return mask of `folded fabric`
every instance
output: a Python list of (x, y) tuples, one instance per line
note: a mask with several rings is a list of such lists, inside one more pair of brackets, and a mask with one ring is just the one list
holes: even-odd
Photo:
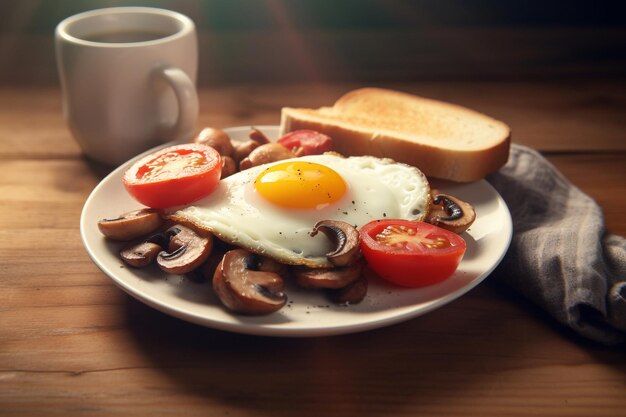
[(621, 236), (606, 234), (602, 210), (595, 201), (567, 180), (558, 170), (536, 151), (519, 145), (513, 145), (509, 161), (501, 170), (487, 178), (506, 201), (513, 219), (513, 236), (510, 249), (493, 277), (508, 285), (542, 308), (559, 322), (588, 338), (609, 345), (616, 344), (626, 341), (626, 239)]

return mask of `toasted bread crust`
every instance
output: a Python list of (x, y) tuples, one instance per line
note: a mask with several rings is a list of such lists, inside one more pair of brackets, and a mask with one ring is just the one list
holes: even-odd
[(341, 97), (332, 108), (308, 109), (283, 108), (281, 116), (281, 134), (300, 129), (310, 129), (322, 132), (332, 137), (336, 151), (345, 155), (370, 155), (389, 158), (418, 167), (426, 176), (461, 182), (476, 181), (497, 170), (507, 162), (510, 145), (510, 129), (504, 123), (464, 107), (393, 91), (371, 88), (366, 88), (352, 91)]

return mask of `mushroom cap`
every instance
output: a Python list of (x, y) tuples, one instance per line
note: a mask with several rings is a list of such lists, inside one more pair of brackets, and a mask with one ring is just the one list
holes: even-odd
[(429, 212), (426, 221), (434, 225), (459, 234), (468, 229), (475, 220), (476, 216), (474, 208), (471, 204), (451, 195), (438, 193), (434, 193)]
[(277, 311), (285, 305), (287, 298), (284, 292), (284, 279), (276, 272), (260, 270), (255, 270), (263, 265), (259, 256), (242, 249), (236, 249), (227, 252), (215, 271), (213, 279), (213, 287), (221, 302), (229, 309), (240, 314), (259, 315), (268, 314)]
[(221, 179), (225, 178), (237, 172), (237, 165), (233, 158), (229, 156), (223, 156), (222, 159), (222, 168)]
[(213, 244), (213, 240), (212, 235), (201, 236), (191, 229), (181, 225), (175, 225), (166, 231), (166, 235), (170, 237), (168, 247), (168, 252), (162, 251), (158, 254), (157, 261), (160, 268), (168, 273), (177, 274), (184, 274), (190, 272), (200, 266), (210, 255)]
[(336, 249), (326, 254), (328, 260), (333, 264), (337, 266), (347, 266), (353, 264), (361, 258), (360, 243), (360, 235), (357, 229), (349, 223), (335, 220), (322, 220), (315, 225), (310, 235), (315, 236), (320, 230), (336, 245)]
[(109, 239), (121, 241), (129, 241), (149, 234), (155, 231), (163, 224), (163, 220), (158, 212), (153, 209), (145, 208), (125, 213), (114, 219), (103, 219), (98, 222), (98, 227), (101, 233), (105, 235)]
[(250, 139), (243, 142), (233, 142), (234, 150), (232, 157), (238, 165), (241, 160), (245, 158), (256, 148), (261, 145), (255, 140)]
[(241, 160), (240, 165), (240, 169), (243, 170), (256, 166), (277, 161), (288, 159), (297, 156), (290, 150), (281, 144), (273, 142), (275, 143), (266, 143), (252, 150), (249, 155)]
[(120, 253), (122, 260), (129, 265), (137, 268), (141, 268), (149, 265), (156, 259), (158, 254), (162, 251), (162, 247), (155, 243), (146, 241), (122, 250)]
[(234, 148), (230, 138), (225, 132), (219, 129), (207, 127), (203, 129), (194, 137), (193, 142), (210, 146), (216, 150), (217, 150), (221, 157), (226, 156), (231, 157), (234, 153)]
[(344, 288), (359, 279), (362, 273), (364, 265), (363, 260), (344, 267), (325, 268), (294, 267), (292, 271), (297, 284), (305, 288), (314, 288), (335, 289)]

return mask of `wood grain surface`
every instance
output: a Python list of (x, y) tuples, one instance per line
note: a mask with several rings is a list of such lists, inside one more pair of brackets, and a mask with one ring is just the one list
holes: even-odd
[[(85, 160), (71, 137), (62, 116), (59, 90), (51, 87), (1, 87), (0, 92), (0, 416), (323, 416), (626, 416), (626, 366), (624, 346), (605, 347), (582, 339), (561, 327), (541, 311), (491, 279), (445, 307), (402, 324), (353, 335), (313, 338), (279, 338), (246, 336), (204, 328), (164, 315), (124, 294), (92, 262), (80, 242), (79, 219), (83, 202), (109, 170)], [(484, 82), (377, 84), (476, 108), (512, 125), (514, 142), (538, 148), (571, 180), (603, 206), (608, 231), (626, 236), (624, 184), (626, 180), (626, 84), (623, 80), (520, 83)], [(217, 126), (278, 124), (281, 106), (320, 106), (332, 103), (337, 96), (358, 85), (338, 84), (237, 85), (202, 89), (200, 126)]]

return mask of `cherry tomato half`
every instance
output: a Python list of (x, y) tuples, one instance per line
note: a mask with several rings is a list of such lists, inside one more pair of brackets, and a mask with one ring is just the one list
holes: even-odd
[(183, 144), (173, 146), (160, 150), (141, 159), (132, 165), (124, 174), (123, 182), (129, 194), (142, 204), (154, 208), (163, 208), (187, 204), (197, 200), (209, 194), (218, 184), (221, 174), (221, 158), (218, 152), (209, 146), (197, 144)]
[(370, 268), (382, 278), (401, 286), (410, 287), (420, 287), (434, 284), (444, 280), (452, 275), (457, 268), (466, 250), (466, 242), (456, 234), (427, 223), (393, 219), (372, 221), (360, 228), (362, 252)]
[(287, 134), (276, 141), (279, 143), (300, 155), (298, 156), (321, 154), (328, 151), (331, 151), (333, 147), (331, 137), (313, 130), (297, 130)]

